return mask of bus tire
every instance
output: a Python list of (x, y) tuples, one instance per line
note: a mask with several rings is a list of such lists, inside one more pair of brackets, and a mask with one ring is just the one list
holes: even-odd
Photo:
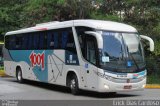
[(70, 81), (69, 85), (71, 90), (71, 92), (73, 95), (77, 95), (79, 93), (78, 80), (76, 75), (72, 75)]
[(18, 67), (16, 70), (16, 76), (17, 80), (19, 83), (23, 83), (22, 71), (21, 68)]

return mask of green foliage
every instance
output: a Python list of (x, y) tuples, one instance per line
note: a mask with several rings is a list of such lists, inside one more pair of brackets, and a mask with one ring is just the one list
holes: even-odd
[(147, 53), (146, 58), (146, 63), (148, 74), (149, 75), (151, 76), (151, 79), (150, 77), (149, 82), (153, 82), (152, 81), (156, 82), (157, 79), (153, 80), (155, 79), (152, 79), (152, 76), (159, 77), (160, 79), (160, 40), (156, 40), (154, 41), (155, 45), (155, 49), (153, 53), (148, 52), (148, 50), (145, 51), (146, 55)]
[(57, 0), (29, 0), (27, 3), (26, 8), (25, 6), (23, 21), (24, 19), (23, 28), (24, 26), (27, 27), (32, 26), (38, 23), (41, 23), (51, 21), (62, 21), (66, 20), (88, 18), (90, 14), (92, 8), (91, 4), (91, 0)]
[(160, 84), (160, 76), (154, 75), (148, 75), (147, 80), (147, 84)]
[[(7, 31), (18, 29), (20, 28), (21, 20), (21, 16), (23, 9), (24, 3), (25, 5), (26, 0), (21, 1), (19, 0), (11, 0), (13, 1), (7, 0), (0, 0), (0, 35), (4, 35)], [(0, 36), (0, 40), (2, 41), (3, 40), (3, 36)]]
[(158, 0), (149, 0), (145, 1), (147, 0), (143, 0), (137, 1), (137, 0), (133, 2), (130, 1), (128, 5), (126, 1), (126, 3), (124, 7), (125, 13), (124, 18), (124, 22), (128, 23), (129, 22), (133, 24), (134, 25), (138, 26), (138, 31), (143, 34), (147, 34), (147, 35), (152, 37), (153, 39), (154, 37), (159, 35), (154, 28), (158, 26), (160, 22), (160, 7), (158, 5)]
[(92, 5), (91, 4), (92, 0), (67, 0), (66, 3), (69, 8), (71, 11), (70, 10), (70, 14), (72, 18), (73, 19), (82, 19), (89, 18), (90, 14), (92, 10)]
[(154, 41), (155, 45), (155, 49), (154, 52), (155, 56), (160, 56), (160, 40), (156, 40)]
[[(157, 39), (157, 37), (160, 41), (160, 22), (157, 23), (159, 24), (155, 26), (152, 31), (152, 36), (155, 36), (155, 39)], [(160, 42), (159, 41), (159, 43), (160, 43)]]
[(120, 18), (116, 15), (110, 15), (100, 14), (93, 12), (90, 16), (90, 18), (100, 20), (108, 20), (115, 21), (119, 22), (120, 20)]
[(42, 22), (52, 21), (53, 19), (53, 14), (55, 14), (55, 10), (52, 8), (58, 5), (59, 3), (58, 4), (57, 0), (29, 0), (26, 5), (24, 9), (23, 19), (24, 23), (23, 24), (23, 28), (24, 26), (27, 27), (32, 26), (38, 23), (44, 23)]

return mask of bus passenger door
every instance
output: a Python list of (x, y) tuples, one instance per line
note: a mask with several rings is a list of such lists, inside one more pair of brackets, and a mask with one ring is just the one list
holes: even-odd
[(82, 36), (82, 40), (81, 49), (84, 60), (83, 64), (81, 65), (82, 67), (81, 69), (83, 77), (84, 77), (85, 87), (88, 89), (92, 90), (96, 90), (97, 82), (97, 75), (96, 75), (98, 67), (97, 69), (97, 59), (98, 61), (97, 56), (98, 56), (97, 54), (97, 50), (98, 50), (96, 38), (93, 36), (85, 34), (86, 35)]

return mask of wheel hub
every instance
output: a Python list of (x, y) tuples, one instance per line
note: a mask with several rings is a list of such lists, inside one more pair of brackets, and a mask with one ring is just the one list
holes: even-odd
[(75, 86), (76, 83), (74, 78), (73, 80), (72, 78), (71, 82), (71, 86), (70, 84), (71, 88), (71, 89), (75, 89), (76, 84)]
[(22, 73), (18, 72), (18, 80), (21, 80), (21, 74)]

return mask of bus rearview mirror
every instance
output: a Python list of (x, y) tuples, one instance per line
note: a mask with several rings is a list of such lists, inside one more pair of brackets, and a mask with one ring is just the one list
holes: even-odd
[(142, 35), (140, 35), (141, 38), (148, 41), (149, 43), (149, 49), (152, 53), (154, 50), (154, 42), (150, 37)]
[(93, 31), (87, 31), (84, 33), (95, 37), (97, 41), (98, 45), (98, 48), (103, 48), (103, 40), (101, 34), (98, 33)]

